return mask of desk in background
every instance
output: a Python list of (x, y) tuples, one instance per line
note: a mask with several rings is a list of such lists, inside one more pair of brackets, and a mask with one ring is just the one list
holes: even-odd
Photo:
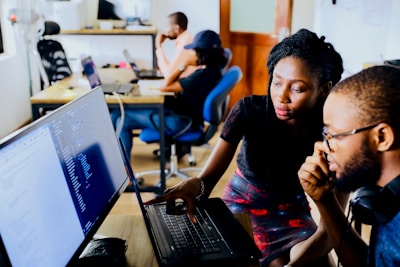
[[(71, 76), (66, 78), (43, 90), (31, 97), (32, 116), (33, 120), (39, 118), (41, 113), (41, 109), (55, 109), (88, 92), (90, 89), (89, 83), (86, 78), (80, 74), (75, 73)], [(143, 96), (130, 94), (129, 96), (121, 95), (120, 98), (125, 108), (134, 109), (148, 108), (149, 107), (158, 109), (160, 120), (160, 147), (165, 147), (164, 128), (164, 95), (153, 95)], [(123, 83), (128, 82), (136, 77), (131, 69), (99, 69), (99, 74), (104, 83), (117, 81)], [(144, 192), (153, 192), (157, 194), (163, 193), (166, 188), (165, 175), (165, 150), (160, 148), (160, 171), (160, 186), (143, 186), (139, 189)], [(105, 95), (105, 97), (107, 104), (110, 109), (119, 109), (119, 105), (118, 98), (113, 95)]]
[[(97, 232), (97, 234), (112, 237), (122, 238), (127, 241), (128, 247), (126, 252), (127, 266), (132, 267), (140, 266), (141, 267), (157, 267), (159, 266), (153, 250), (152, 244), (148, 235), (144, 220), (141, 214), (135, 215), (108, 215), (105, 220)], [(247, 214), (235, 214), (235, 216), (252, 237), (252, 232), (249, 218), (248, 218)], [(247, 267), (254, 267), (259, 266), (257, 263), (256, 265), (246, 266)]]

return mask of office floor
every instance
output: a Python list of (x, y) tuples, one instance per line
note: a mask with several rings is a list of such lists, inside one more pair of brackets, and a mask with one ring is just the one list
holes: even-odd
[[(132, 151), (131, 164), (135, 173), (146, 170), (159, 169), (159, 162), (153, 154), (153, 150), (158, 149), (158, 144), (146, 144), (142, 142), (137, 138), (134, 138), (134, 143)], [(123, 193), (109, 214), (122, 215), (136, 214), (140, 213), (135, 194), (133, 193)], [(210, 153), (218, 138), (219, 134), (217, 133), (209, 143), (210, 147), (194, 147), (193, 150), (197, 163), (197, 167), (203, 166), (205, 163)], [(236, 167), (236, 163), (234, 159), (225, 173), (213, 191), (211, 196), (221, 197), (222, 195), (224, 186), (233, 173)], [(159, 177), (155, 175), (145, 177), (145, 183), (151, 185), (157, 182)], [(311, 200), (310, 202), (312, 215), (316, 221), (319, 221), (319, 213)], [(362, 236), (365, 241), (368, 242), (370, 229), (368, 226), (363, 226), (363, 232)], [(180, 178), (167, 179), (167, 187), (171, 186), (182, 181)], [(179, 168), (190, 167), (187, 160), (187, 154), (179, 163)], [(154, 197), (154, 193), (140, 193), (144, 201)], [(197, 173), (192, 173), (194, 177)], [(168, 162), (166, 166), (168, 168)]]

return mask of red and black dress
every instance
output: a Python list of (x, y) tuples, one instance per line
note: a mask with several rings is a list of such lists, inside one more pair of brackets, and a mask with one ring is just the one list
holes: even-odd
[(310, 117), (305, 119), (315, 122), (307, 134), (295, 135), (290, 132), (285, 124), (277, 119), (274, 112), (268, 111), (268, 96), (248, 96), (237, 102), (226, 119), (221, 134), (221, 138), (230, 143), (237, 145), (241, 141), (241, 149), (237, 158), (237, 169), (225, 189), (223, 197), (224, 201), (234, 213), (244, 212), (249, 214), (255, 241), (262, 253), (261, 266), (266, 266), (274, 259), (297, 243), (306, 239), (314, 233), (317, 227), (310, 213), (310, 207), (297, 175), (299, 169), (307, 156), (313, 154), (314, 142), (321, 139), (321, 117), (316, 118)]

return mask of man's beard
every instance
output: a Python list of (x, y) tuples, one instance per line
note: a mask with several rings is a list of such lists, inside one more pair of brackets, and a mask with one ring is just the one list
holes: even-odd
[(346, 192), (350, 192), (355, 190), (360, 187), (368, 185), (375, 185), (380, 177), (381, 171), (379, 162), (376, 154), (372, 153), (368, 146), (367, 140), (364, 140), (361, 147), (361, 150), (353, 154), (350, 158), (347, 164), (345, 165), (341, 176), (336, 178), (336, 185), (339, 190)]

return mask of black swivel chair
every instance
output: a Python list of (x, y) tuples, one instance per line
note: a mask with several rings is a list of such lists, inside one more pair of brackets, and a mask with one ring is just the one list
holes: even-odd
[(46, 85), (50, 85), (62, 79), (71, 75), (72, 71), (69, 64), (67, 59), (66, 54), (60, 42), (56, 40), (49, 37), (49, 36), (58, 34), (60, 31), (60, 26), (56, 22), (50, 21), (45, 22), (44, 30), (37, 44), (37, 50), (39, 54), (42, 65), (45, 72), (46, 76), (42, 75), (42, 82)]

